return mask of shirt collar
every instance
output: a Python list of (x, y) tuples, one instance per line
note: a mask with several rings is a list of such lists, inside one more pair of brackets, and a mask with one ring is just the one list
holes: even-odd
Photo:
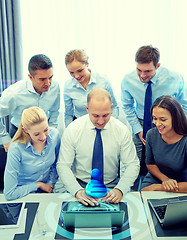
[(97, 83), (96, 82), (95, 74), (90, 70), (91, 74), (90, 76), (90, 80), (89, 84), (93, 83)]
[(159, 71), (160, 73), (159, 69), (160, 70), (159, 68), (161, 67), (159, 67), (156, 72), (156, 73), (152, 79), (151, 80), (152, 83), (155, 84), (156, 84), (156, 81), (157, 83), (159, 76)]
[(48, 91), (46, 92), (42, 92), (42, 94), (37, 93), (33, 86), (32, 81), (28, 79), (27, 82), (27, 86), (29, 91), (34, 93), (40, 96), (47, 94), (47, 92), (49, 92), (53, 86), (53, 80)]
[[(96, 79), (93, 72), (89, 69), (90, 73), (91, 71), (90, 80), (88, 84), (89, 85), (92, 83), (96, 83)], [(74, 86), (78, 87), (82, 87), (82, 85), (74, 78), (72, 78)]]
[(39, 95), (35, 90), (33, 86), (32, 82), (29, 78), (27, 81), (27, 86), (29, 91)]
[(49, 133), (46, 140), (47, 142), (47, 144), (46, 145), (51, 143), (52, 141), (51, 131), (49, 127)]
[(73, 79), (75, 82), (75, 86), (80, 88), (82, 86), (74, 77)]
[(32, 145), (30, 141), (26, 144), (25, 148), (27, 149), (31, 147), (32, 147)]

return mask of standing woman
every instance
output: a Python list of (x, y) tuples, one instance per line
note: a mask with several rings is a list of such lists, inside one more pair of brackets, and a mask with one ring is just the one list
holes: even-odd
[(183, 110), (180, 104), (174, 97), (168, 95), (166, 96), (162, 96), (156, 99), (151, 109), (152, 118), (156, 128), (149, 130), (146, 139), (146, 162), (149, 173), (145, 177), (141, 186), (143, 191), (160, 191), (183, 192), (187, 192), (187, 119)]
[(53, 192), (53, 189), (58, 177), (56, 169), (56, 163), (58, 156), (60, 145), (60, 137), (57, 129), (48, 126), (48, 121), (47, 117), (45, 113), (41, 108), (37, 107), (31, 107), (24, 110), (22, 114), (21, 122), (17, 131), (11, 143), (8, 151), (7, 160), (4, 177), (4, 193), (7, 200), (11, 200), (15, 199), (20, 198), (30, 193), (39, 192), (44, 192), (49, 193)]
[(89, 65), (88, 61), (88, 57), (84, 50), (75, 49), (67, 53), (65, 57), (65, 63), (68, 70), (72, 78), (65, 83), (64, 88), (64, 93), (65, 115), (65, 128), (75, 119), (87, 114), (86, 107), (85, 107), (87, 99), (87, 94), (94, 88), (102, 88), (106, 90), (110, 93), (113, 105), (112, 116), (118, 118), (119, 114), (119, 108), (117, 102), (115, 98), (111, 84), (107, 77), (91, 71), (88, 67)]

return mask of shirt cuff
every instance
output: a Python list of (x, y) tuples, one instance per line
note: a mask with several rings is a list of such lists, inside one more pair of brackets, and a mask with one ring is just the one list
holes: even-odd
[(0, 138), (0, 145), (3, 145), (8, 143), (12, 140), (11, 139), (9, 135), (8, 133), (7, 135)]
[(37, 189), (37, 185), (36, 182), (32, 182), (34, 183), (31, 183), (30, 188), (31, 191), (37, 191), (38, 187)]
[(143, 129), (140, 123), (139, 124), (133, 125), (132, 128), (134, 134), (136, 134), (142, 131), (143, 131)]
[(116, 188), (120, 190), (121, 190), (121, 191), (123, 194), (123, 196), (128, 192), (130, 191), (130, 187), (124, 186), (126, 187), (122, 186), (125, 184), (121, 184), (119, 183), (113, 188)]

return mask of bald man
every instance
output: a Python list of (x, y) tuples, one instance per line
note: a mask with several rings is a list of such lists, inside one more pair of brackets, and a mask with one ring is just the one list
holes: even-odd
[[(86, 196), (84, 188), (90, 180), (90, 173), (92, 169), (92, 159), (94, 144), (96, 133), (96, 128), (101, 130), (101, 135), (103, 146), (103, 174), (104, 184), (111, 189), (104, 198), (105, 201), (113, 203), (119, 203), (124, 195), (128, 192), (139, 174), (139, 162), (131, 134), (126, 126), (117, 119), (111, 117), (111, 113), (112, 107), (110, 94), (105, 89), (94, 89), (87, 95), (87, 103), (86, 107), (88, 114), (79, 118), (70, 124), (65, 130), (62, 138), (61, 147), (57, 164), (57, 170), (60, 178), (68, 191), (85, 205), (93, 205), (97, 204), (99, 200)], [(118, 175), (119, 163), (119, 158), (125, 166), (125, 171), (122, 177), (119, 179)]]

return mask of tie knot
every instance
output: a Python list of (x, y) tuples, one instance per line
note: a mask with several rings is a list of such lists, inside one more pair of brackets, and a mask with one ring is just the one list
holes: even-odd
[(149, 80), (148, 85), (151, 85), (152, 81), (150, 81)]
[(100, 129), (95, 128), (97, 132), (100, 132), (102, 130)]

